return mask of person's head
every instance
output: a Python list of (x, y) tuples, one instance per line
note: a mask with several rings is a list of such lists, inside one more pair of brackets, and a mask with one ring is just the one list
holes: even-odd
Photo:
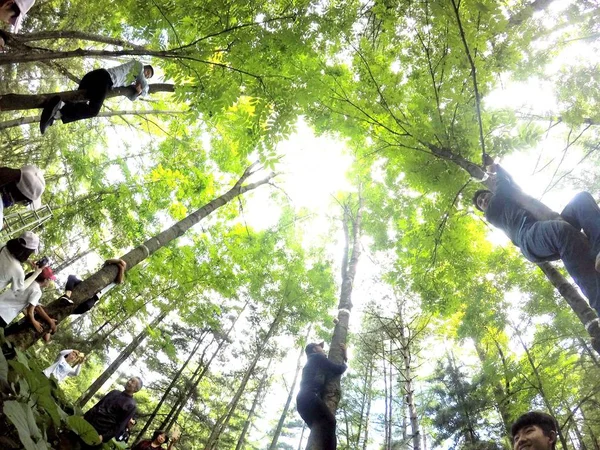
[(133, 428), (136, 424), (137, 423), (136, 419), (132, 417), (129, 421), (127, 425), (127, 429), (129, 430), (133, 429)]
[(558, 426), (556, 420), (548, 414), (542, 412), (532, 411), (520, 416), (511, 427), (511, 433), (513, 441), (513, 450), (520, 450), (525, 447), (529, 450), (554, 450), (556, 445), (558, 433)]
[(16, 239), (12, 239), (7, 242), (6, 246), (11, 255), (20, 262), (23, 263), (29, 259), (29, 257), (37, 251), (39, 246), (39, 237), (33, 232), (28, 231), (23, 233)]
[(4, 21), (5, 23), (13, 25), (13, 33), (18, 33), (23, 19), (26, 14), (33, 5), (36, 0), (0, 0), (0, 20)]
[(487, 210), (493, 194), (490, 190), (479, 190), (474, 193), (473, 199), (473, 203), (477, 209), (483, 212)]
[(51, 268), (49, 267), (44, 267), (41, 272), (37, 277), (35, 281), (39, 283), (41, 287), (47, 287), (50, 283), (52, 281), (56, 280), (56, 278)]
[(323, 354), (324, 352), (324, 342), (320, 342), (322, 343), (312, 343), (308, 344), (305, 348), (305, 352), (307, 356), (309, 356), (316, 353), (320, 353)]
[(125, 387), (125, 391), (130, 394), (136, 393), (137, 392), (143, 387), (143, 383), (141, 379), (141, 378), (136, 376), (129, 379), (126, 383)]
[(148, 78), (152, 78), (154, 74), (154, 70), (152, 66), (150, 65), (144, 65), (143, 71), (144, 73), (145, 78), (150, 79)]
[(83, 353), (77, 350), (72, 350), (69, 354), (65, 356), (65, 360), (72, 366), (74, 366), (79, 364), (84, 361), (83, 360), (85, 356)]
[(152, 440), (152, 441), (158, 444), (162, 444), (166, 442), (167, 438), (167, 433), (163, 430), (157, 430), (153, 433)]

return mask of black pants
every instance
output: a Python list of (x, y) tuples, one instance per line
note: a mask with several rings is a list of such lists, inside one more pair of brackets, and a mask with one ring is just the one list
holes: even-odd
[(109, 74), (105, 69), (97, 69), (86, 74), (82, 79), (79, 85), (79, 90), (86, 90), (86, 95), (87, 103), (83, 102), (65, 102), (65, 105), (60, 110), (63, 123), (67, 123), (75, 121), (94, 117), (99, 113), (105, 99), (113, 84)]
[(297, 409), (300, 415), (310, 429), (314, 439), (314, 445), (316, 449), (323, 450), (335, 450), (337, 445), (336, 436), (336, 421), (335, 417), (320, 397), (316, 394), (311, 392), (305, 393), (300, 392), (297, 397)]
[[(97, 295), (94, 295), (92, 298), (88, 299), (79, 305), (73, 310), (72, 314), (82, 314), (90, 310), (96, 303), (99, 300)], [(75, 275), (69, 275), (67, 281), (65, 288), (66, 291), (74, 291), (72, 290), (83, 281)]]

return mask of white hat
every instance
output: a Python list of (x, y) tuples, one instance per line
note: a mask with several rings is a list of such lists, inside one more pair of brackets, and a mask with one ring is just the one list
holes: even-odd
[(39, 237), (34, 233), (30, 231), (26, 231), (19, 236), (19, 239), (24, 241), (24, 247), (33, 250), (37, 251), (39, 246)]
[(20, 13), (18, 16), (11, 18), (10, 22), (13, 26), (12, 33), (18, 33), (20, 29), (21, 24), (26, 14), (36, 1), (34, 0), (15, 0), (15, 4), (19, 7)]
[(26, 165), (21, 168), (21, 177), (16, 186), (21, 193), (32, 202), (32, 209), (36, 209), (40, 207), (41, 203), (41, 199), (40, 198), (45, 189), (45, 180), (41, 170), (34, 166), (30, 165)]

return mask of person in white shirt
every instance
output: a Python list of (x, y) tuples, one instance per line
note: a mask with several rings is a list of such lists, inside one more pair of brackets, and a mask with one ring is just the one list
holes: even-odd
[(62, 382), (67, 376), (75, 377), (79, 375), (83, 363), (85, 359), (85, 355), (77, 350), (69, 349), (60, 352), (54, 364), (45, 369), (43, 372), (48, 378), (53, 377), (59, 382)]
[[(55, 278), (52, 271), (49, 267), (44, 267), (39, 274), (33, 273), (28, 279), (34, 278), (34, 282), (22, 291), (15, 291), (9, 290), (0, 294), (0, 327), (5, 328), (14, 320), (23, 309), (26, 309), (26, 317), (37, 332), (42, 333), (43, 329), (42, 325), (36, 320), (35, 313), (49, 325), (52, 332), (56, 332), (56, 321), (48, 316), (46, 312), (39, 302), (42, 296), (42, 289), (48, 285)], [(5, 334), (9, 334), (9, 330), (5, 330)]]
[(9, 240), (6, 245), (0, 248), (0, 292), (10, 285), (13, 292), (22, 291), (29, 287), (38, 275), (40, 275), (45, 266), (44, 264), (34, 264), (35, 270), (31, 276), (25, 281), (25, 273), (22, 266), (38, 249), (39, 245), (39, 237), (33, 232), (28, 231), (23, 233), (16, 239)]
[(43, 135), (48, 127), (52, 125), (56, 119), (60, 119), (66, 123), (94, 117), (99, 113), (105, 99), (111, 89), (119, 87), (134, 86), (134, 91), (127, 97), (132, 101), (141, 95), (147, 95), (149, 88), (147, 80), (153, 76), (154, 70), (151, 65), (143, 65), (140, 61), (133, 59), (127, 63), (107, 69), (96, 69), (84, 75), (77, 89), (86, 91), (85, 97), (89, 102), (63, 102), (58, 95), (51, 98), (46, 103), (40, 119), (40, 130)]
[(0, 21), (2, 21), (13, 26), (12, 33), (18, 33), (23, 19), (26, 14), (36, 1), (34, 0), (0, 0)]
[(5, 167), (0, 167), (0, 231), (3, 227), (4, 223), (4, 209), (18, 204), (29, 205), (33, 209), (38, 209), (41, 205), (41, 196), (45, 189), (45, 180), (43, 174), (40, 169), (32, 165), (25, 165), (20, 169), (16, 169)]

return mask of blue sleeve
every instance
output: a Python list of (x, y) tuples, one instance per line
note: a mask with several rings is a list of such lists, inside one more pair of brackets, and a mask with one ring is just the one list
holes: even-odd
[(337, 364), (329, 360), (325, 355), (321, 355), (318, 360), (319, 368), (325, 371), (335, 375), (340, 375), (345, 372), (347, 368), (346, 364), (342, 363), (343, 364)]

